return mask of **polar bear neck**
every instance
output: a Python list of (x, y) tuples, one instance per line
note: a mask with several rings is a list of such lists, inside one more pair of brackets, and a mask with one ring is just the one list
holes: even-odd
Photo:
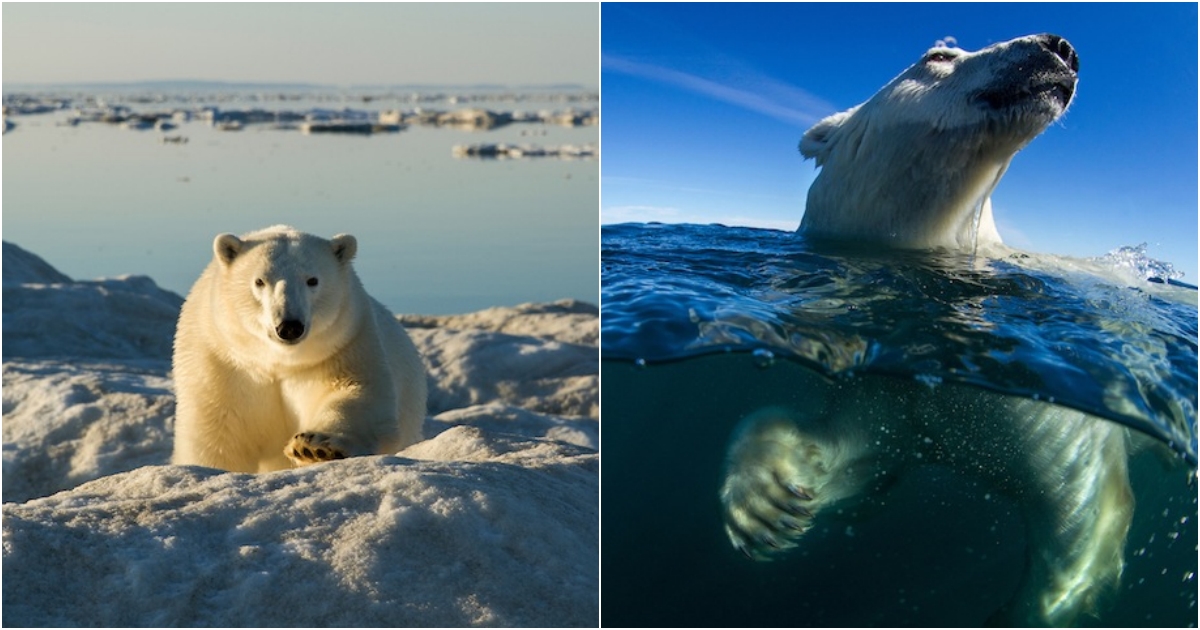
[(802, 229), (806, 237), (883, 243), (893, 247), (920, 249), (942, 248), (973, 253), (978, 246), (1001, 242), (995, 224), (989, 199), (1021, 143), (993, 137), (983, 141), (969, 134), (964, 141), (954, 130), (940, 130), (916, 124), (876, 126), (866, 116), (846, 123), (865, 125), (854, 146), (840, 147), (828, 156), (810, 189)]

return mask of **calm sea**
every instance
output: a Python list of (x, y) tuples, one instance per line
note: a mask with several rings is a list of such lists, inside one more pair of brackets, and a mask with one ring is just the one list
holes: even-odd
[[(3, 238), (37, 254), (64, 273), (81, 280), (129, 274), (149, 275), (161, 286), (184, 296), (211, 256), (211, 239), (220, 232), (241, 233), (281, 222), (326, 237), (339, 233), (353, 233), (360, 243), (356, 267), (369, 292), (396, 312), (435, 314), (466, 312), (493, 306), (571, 298), (598, 302), (598, 160), (479, 160), (452, 157), (453, 145), (508, 142), (553, 145), (596, 143), (599, 127), (566, 127), (544, 124), (514, 124), (488, 131), (412, 126), (399, 132), (357, 136), (302, 133), (247, 124), (243, 131), (221, 131), (197, 119), (168, 132), (126, 130), (103, 122), (62, 126), (70, 111), (52, 113), (9, 117), (16, 127), (3, 136)], [(221, 109), (271, 108), (299, 111), (309, 108), (376, 110), (414, 107), (408, 102), (324, 99), (317, 101), (221, 102)], [(596, 108), (593, 100), (573, 103), (554, 102), (420, 103), (422, 107), (449, 111), (477, 106), (503, 112)], [(135, 111), (159, 111), (200, 105), (196, 102), (134, 105)], [(186, 136), (187, 143), (162, 143), (162, 136)]]

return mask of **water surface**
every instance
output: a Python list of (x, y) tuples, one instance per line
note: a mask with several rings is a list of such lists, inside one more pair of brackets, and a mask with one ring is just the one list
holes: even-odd
[(1131, 483), (1136, 502), (1122, 583), (1086, 625), (1196, 625), (1196, 328), (1195, 291), (1147, 281), (1138, 274), (1171, 275), (1167, 265), (1123, 254), (1082, 262), (1016, 253), (994, 259), (817, 247), (784, 232), (715, 226), (620, 225), (602, 227), (602, 355), (604, 359), (603, 618), (607, 625), (979, 626), (1010, 599), (1024, 570), (1027, 545), (1020, 501), (965, 470), (942, 463), (919, 466), (877, 492), (819, 516), (798, 547), (772, 563), (751, 562), (731, 547), (722, 529), (718, 491), (728, 438), (740, 419), (768, 405), (804, 409), (823, 399), (892, 389), (916, 400), (964, 401), (959, 433), (965, 447), (989, 442), (969, 410), (998, 406), (1085, 412), (1086, 422), (1118, 424), (1129, 429)]
[[(147, 274), (163, 287), (184, 295), (211, 257), (211, 239), (221, 232), (240, 233), (282, 222), (327, 237), (344, 232), (354, 234), (360, 243), (356, 266), (369, 291), (393, 310), (435, 314), (473, 311), (490, 306), (570, 298), (596, 302), (598, 160), (468, 160), (452, 158), (453, 145), (504, 142), (552, 145), (596, 142), (598, 128), (516, 124), (485, 132), (413, 126), (396, 133), (366, 136), (310, 135), (249, 125), (241, 132), (219, 131), (201, 120), (185, 123), (164, 135), (188, 137), (187, 144), (162, 143), (160, 132), (128, 130), (98, 122), (60, 127), (69, 111), (9, 118), (17, 125), (3, 137), (3, 237), (39, 255), (71, 277), (86, 279), (127, 274)], [(260, 107), (290, 110), (412, 108), (408, 102), (336, 100), (318, 99), (257, 102), (217, 102), (224, 109)], [(529, 101), (514, 103), (421, 103), (428, 108), (447, 110), (480, 106), (506, 111), (596, 106), (594, 104)], [(165, 103), (133, 103), (135, 110), (155, 111), (200, 105), (190, 96)]]

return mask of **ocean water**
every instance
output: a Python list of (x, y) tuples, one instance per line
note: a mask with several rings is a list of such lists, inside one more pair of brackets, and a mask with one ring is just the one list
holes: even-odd
[[(184, 296), (212, 255), (211, 242), (219, 232), (241, 233), (282, 222), (327, 237), (340, 233), (353, 233), (360, 241), (356, 267), (370, 293), (396, 312), (436, 314), (468, 312), (492, 306), (571, 298), (598, 301), (597, 238), (598, 160), (486, 160), (453, 158), (453, 145), (508, 142), (552, 145), (596, 143), (599, 128), (517, 123), (486, 131), (411, 126), (399, 132), (369, 135), (312, 134), (251, 124), (236, 132), (218, 130), (197, 119), (166, 132), (128, 130), (99, 122), (62, 126), (70, 110), (51, 113), (8, 117), (16, 126), (3, 137), (3, 237), (41, 256), (69, 276), (84, 279), (132, 274), (149, 275), (161, 286)], [(299, 95), (267, 102), (234, 98), (248, 96), (178, 94), (147, 103), (123, 101), (136, 111), (164, 111), (214, 104), (224, 109), (337, 110), (431, 109), (449, 111), (483, 106), (497, 111), (587, 109), (598, 103), (525, 100), (518, 102), (396, 102), (343, 95)], [(163, 135), (188, 137), (188, 143), (162, 143)]]
[[(718, 491), (727, 444), (737, 422), (762, 407), (811, 408), (823, 400), (899, 392), (918, 409), (923, 405), (958, 405), (957, 426), (934, 428), (957, 435), (964, 452), (996, 442), (989, 426), (971, 422), (976, 410), (1019, 408), (1126, 426), (1131, 446), (1129, 473), (1135, 504), (1121, 583), (1082, 624), (1097, 626), (1196, 626), (1197, 562), (1196, 498), (1197, 315), (1195, 290), (1146, 280), (1171, 276), (1170, 266), (1146, 258), (1136, 247), (1088, 261), (1019, 254), (993, 259), (818, 247), (786, 232), (728, 227), (630, 224), (602, 227), (603, 480), (602, 623), (613, 626), (980, 626), (1014, 595), (1029, 553), (1020, 499), (963, 466), (929, 460), (857, 500), (820, 513), (798, 546), (770, 562), (752, 562), (731, 546), (723, 530)], [(979, 459), (978, 469), (1005, 465), (1017, 454), (997, 448)]]

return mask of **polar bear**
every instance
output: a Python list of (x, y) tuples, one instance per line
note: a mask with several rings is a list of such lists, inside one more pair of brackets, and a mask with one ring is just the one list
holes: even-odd
[[(1133, 499), (1128, 476), (1127, 430), (1115, 424), (1041, 402), (1005, 397), (959, 386), (930, 387), (900, 378), (840, 381), (833, 392), (805, 392), (804, 405), (759, 410), (742, 421), (729, 442), (720, 490), (726, 533), (734, 546), (753, 559), (770, 559), (797, 545), (821, 514), (845, 500), (879, 491), (909, 466), (933, 462), (979, 476), (1020, 503), (1024, 513), (1030, 554), (1023, 580), (1010, 603), (992, 621), (1023, 625), (1068, 625), (1094, 610), (1101, 595), (1114, 589), (1123, 568), (1123, 549), (1132, 516)], [(862, 105), (821, 121), (804, 135), (801, 150), (821, 165), (800, 230), (807, 237), (880, 243), (902, 248), (940, 248), (973, 251), (979, 243), (1000, 244), (987, 199), (1014, 154), (1066, 110), (1074, 93), (1079, 58), (1068, 42), (1054, 35), (1035, 35), (997, 44), (972, 54), (955, 48), (936, 47)]]
[(358, 246), (355, 237), (343, 233), (328, 240), (281, 225), (243, 235), (219, 234), (213, 242), (214, 257), (190, 291), (179, 317), (174, 347), (173, 366), (177, 400), (173, 462), (244, 472), (263, 472), (354, 456), (394, 452), (420, 440), (426, 405), (426, 378), (419, 353), (401, 325), (384, 306), (368, 296), (351, 264)]
[(1075, 93), (1080, 60), (1071, 45), (1061, 37), (1045, 34), (1018, 38), (971, 53), (957, 48), (935, 47), (861, 105), (822, 120), (804, 134), (799, 147), (804, 158), (813, 158), (821, 170), (810, 188), (800, 230), (806, 237), (876, 242), (903, 248), (945, 248), (962, 251), (1001, 241), (993, 219), (990, 196), (1015, 154), (1065, 112)]

